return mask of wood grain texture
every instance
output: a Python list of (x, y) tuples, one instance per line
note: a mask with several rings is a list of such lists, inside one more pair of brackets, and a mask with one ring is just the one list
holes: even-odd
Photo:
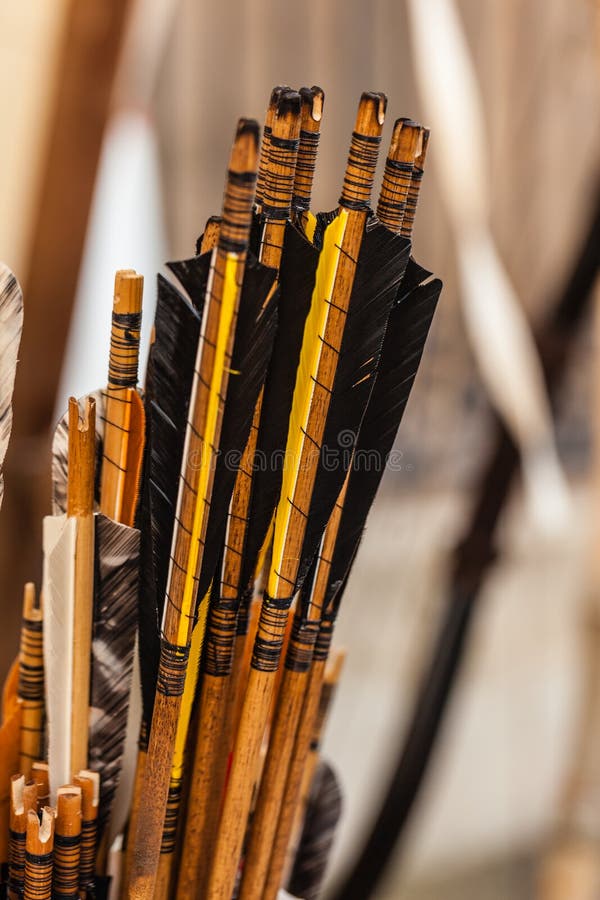
[(275, 831), (275, 837), (272, 847), (262, 895), (265, 899), (277, 895), (283, 875), (289, 843), (292, 836), (294, 822), (303, 776), (319, 708), (319, 703), (326, 666), (326, 660), (318, 659), (313, 664), (305, 697), (305, 701), (295, 739), (294, 747), (287, 774), (286, 782)]
[(297, 224), (304, 230), (306, 214), (310, 208), (323, 114), (325, 93), (318, 85), (310, 88), (305, 87), (301, 88), (302, 107), (300, 137), (293, 189), (292, 204), (293, 217)]
[(55, 821), (56, 811), (49, 807), (44, 807), (41, 814), (41, 822), (36, 813), (30, 810), (27, 815), (24, 900), (50, 900), (52, 891), (53, 853)]
[(416, 212), (423, 178), (430, 133), (429, 129), (425, 128), (420, 128), (419, 140), (414, 159), (414, 163), (406, 198), (404, 214), (400, 229), (400, 234), (408, 238), (412, 238)]
[[(128, 503), (127, 522), (123, 517), (124, 496), (133, 492), (126, 485), (129, 476), (138, 482), (140, 473), (143, 444), (139, 449), (138, 462), (133, 472), (128, 472), (129, 452), (129, 434), (131, 425), (133, 396), (137, 384), (143, 286), (143, 277), (132, 270), (119, 270), (115, 276), (114, 296), (111, 329), (108, 381), (104, 406), (104, 432), (100, 498), (100, 511), (116, 521), (128, 525), (133, 525), (136, 504)], [(138, 434), (144, 430), (137, 427)]]
[(264, 197), (267, 167), (268, 167), (270, 158), (270, 146), (273, 123), (275, 119), (279, 100), (282, 93), (292, 89), (286, 85), (280, 85), (273, 88), (268, 105), (263, 128), (255, 194), (255, 210), (259, 215), (262, 211), (262, 205)]
[(82, 793), (81, 788), (75, 785), (67, 785), (58, 789), (54, 838), (52, 887), (53, 895), (61, 900), (78, 900), (79, 894), (79, 871), (81, 846), (82, 812)]
[[(324, 677), (319, 687), (319, 676), (314, 683), (310, 681), (308, 691), (319, 694), (319, 703), (307, 757), (303, 768), (299, 793), (293, 781), (286, 783), (286, 791), (282, 805), (282, 829), (285, 833), (289, 827), (287, 815), (293, 816), (291, 836), (287, 844), (286, 857), (282, 880), (286, 885), (295, 861), (297, 848), (301, 837), (307, 805), (315, 772), (320, 758), (321, 745), (324, 731), (334, 698), (346, 657), (346, 651), (338, 648), (327, 661)], [(303, 753), (307, 732), (305, 726), (298, 729), (292, 762), (294, 761), (296, 753)], [(311, 701), (306, 698), (302, 713), (312, 718)], [(285, 844), (286, 836), (284, 832), (281, 839), (281, 846)], [(300, 763), (295, 763), (298, 772)]]
[[(248, 526), (254, 462), (263, 396), (262, 388), (255, 406), (249, 437), (240, 460), (229, 511), (218, 590), (220, 596), (211, 600), (206, 636), (207, 650), (204, 661), (196, 742), (188, 804), (187, 821), (179, 869), (178, 896), (187, 897), (195, 886), (202, 892), (210, 868), (232, 739), (234, 709), (229, 677), (233, 662), (237, 615), (245, 586), (241, 584), (243, 554)], [(269, 154), (263, 164), (262, 212), (264, 219), (260, 248), (260, 262), (278, 270), (281, 262), (285, 227), (290, 215), (300, 124), (300, 96), (292, 90), (273, 91), (276, 104), (274, 112), (269, 106), (267, 127), (271, 129), (266, 150), (260, 152)]]
[(10, 812), (11, 802), (11, 776), (19, 771), (19, 734), (21, 713), (17, 694), (19, 670), (17, 659), (10, 669), (2, 690), (2, 723), (0, 727), (0, 859), (6, 861), (8, 857)]
[(32, 583), (27, 583), (24, 589), (23, 610), (19, 659), (19, 686), (18, 690), (21, 710), (20, 757), (20, 772), (28, 779), (30, 775), (32, 763), (42, 758), (43, 752), (45, 700), (44, 694), (43, 627), (43, 612), (41, 605), (37, 605), (35, 587)]
[(296, 168), (301, 120), (301, 103), (299, 94), (291, 90), (283, 90), (278, 98), (270, 134), (267, 159), (264, 169), (264, 183), (261, 210), (264, 220), (260, 246), (259, 257), (262, 263), (278, 270), (280, 265), (286, 224), (289, 219)]
[(69, 402), (69, 469), (67, 499), (67, 517), (77, 519), (74, 584), (75, 598), (73, 632), (74, 636), (73, 653), (73, 692), (71, 700), (71, 768), (74, 773), (87, 766), (88, 750), (88, 731), (91, 665), (92, 628), (94, 601), (94, 522), (93, 517), (95, 465), (95, 402), (88, 397), (81, 416), (77, 401), (72, 397)]
[(35, 782), (26, 780), (23, 775), (13, 775), (11, 779), (10, 816), (8, 894), (10, 900), (20, 900), (23, 895), (25, 875), (25, 850), (28, 814), (30, 810), (37, 812), (37, 791)]
[(320, 741), (335, 687), (339, 679), (345, 656), (343, 652), (337, 655), (332, 666), (328, 668), (328, 660), (331, 647), (332, 632), (329, 626), (322, 626), (318, 638), (301, 716), (296, 734), (293, 752), (288, 770), (284, 794), (282, 800), (263, 893), (265, 898), (275, 896), (287, 872), (291, 869), (294, 847), (293, 838), (299, 836), (305, 806), (310, 790), (313, 775), (318, 762)]
[(97, 846), (97, 831), (100, 789), (100, 780), (98, 774), (85, 769), (73, 778), (74, 785), (81, 789), (81, 831), (79, 873), (79, 892), (80, 900), (84, 900), (88, 895), (94, 897), (94, 881)]
[[(234, 884), (255, 783), (259, 772), (260, 748), (270, 711), (289, 610), (294, 592), (306, 524), (319, 457), (314, 448), (320, 448), (355, 271), (368, 211), (374, 172), (385, 112), (384, 95), (362, 94), (344, 178), (340, 207), (346, 218), (339, 257), (332, 285), (324, 331), (316, 334), (322, 345), (319, 351), (317, 371), (309, 383), (312, 395), (301, 426), (303, 434), (299, 451), (293, 458), (293, 492), (287, 493), (285, 472), (281, 500), (283, 526), (277, 556), (274, 549), (267, 594), (263, 601), (252, 663), (237, 736), (218, 834), (208, 892), (216, 900), (230, 900)], [(279, 508), (275, 525), (275, 547), (277, 542)]]
[(49, 767), (47, 763), (39, 761), (32, 764), (31, 776), (36, 785), (37, 797), (37, 810), (40, 814), (44, 806), (48, 805), (50, 792), (49, 777)]
[[(177, 526), (174, 535), (162, 630), (160, 669), (148, 749), (144, 806), (138, 821), (129, 889), (130, 897), (151, 899), (154, 895), (173, 755), (187, 667), (191, 629), (195, 612), (195, 595), (189, 593), (197, 582), (201, 563), (215, 468), (211, 463), (218, 447), (237, 312), (248, 244), (256, 174), (258, 125), (241, 119), (231, 153), (218, 243), (213, 255), (213, 270), (199, 351), (199, 362), (192, 395), (177, 509)], [(219, 363), (216, 349), (223, 346), (221, 314), (225, 304), (225, 285), (230, 284), (226, 269), (235, 266), (233, 288), (235, 293), (229, 300), (233, 305), (231, 325), (225, 336), (225, 358)], [(214, 413), (210, 433), (206, 430), (211, 408)]]
[[(131, 0), (66, 0), (63, 31), (57, 56), (57, 72), (48, 74), (52, 83), (47, 120), (49, 124), (32, 203), (34, 211), (26, 245), (22, 282), (27, 298), (27, 323), (21, 347), (19, 373), (15, 387), (14, 445), (6, 462), (10, 470), (5, 512), (0, 522), (0, 568), (2, 596), (17, 596), (28, 579), (40, 581), (41, 569), (37, 548), (41, 541), (41, 516), (47, 511), (48, 481), (47, 468), (48, 436), (53, 423), (57, 389), (61, 372), (103, 136), (107, 122), (114, 77)], [(9, 612), (12, 641), (16, 643), (19, 609), (13, 605), (14, 612)]]
[[(140, 805), (142, 801), (148, 749), (149, 725), (154, 697), (150, 703), (147, 697), (143, 701), (144, 706), (138, 745), (138, 752), (121, 886), (122, 895), (127, 896), (133, 859), (134, 836), (138, 828)], [(158, 436), (157, 421), (166, 421), (170, 422), (171, 439), (174, 432), (185, 430), (185, 414), (193, 372), (188, 371), (180, 388), (175, 390), (181, 402), (174, 413), (171, 401), (158, 406), (153, 414), (151, 404), (148, 424), (149, 444), (149, 458), (146, 477), (152, 483), (156, 477), (156, 468), (158, 464), (157, 446), (169, 444)], [(179, 447), (172, 449), (173, 458), (170, 465), (166, 465), (158, 478), (160, 486), (149, 487), (149, 495), (144, 501), (151, 509), (142, 508), (142, 520), (147, 516), (146, 534), (142, 542), (142, 556), (146, 555), (144, 546), (147, 536), (173, 526), (173, 510), (170, 501), (168, 513), (160, 517), (164, 525), (158, 528), (152, 508), (157, 499), (157, 495), (164, 497), (175, 489), (175, 495), (171, 502), (176, 501), (177, 481), (177, 471), (168, 471), (180, 465)], [(146, 379), (147, 403), (155, 390), (156, 356), (169, 366), (174, 364), (182, 343), (174, 336), (166, 343), (170, 350), (164, 350), (166, 329), (159, 307), (153, 332), (150, 368)], [(222, 221), (220, 216), (211, 216), (207, 221), (203, 233), (196, 244), (197, 256), (212, 252), (217, 245)], [(148, 624), (140, 622), (140, 641), (147, 646), (149, 627), (153, 638), (157, 624), (157, 615), (161, 605), (158, 597), (150, 601), (154, 608)], [(150, 597), (164, 590), (161, 577), (159, 586), (157, 582), (156, 556), (152, 551), (150, 566), (152, 570)], [(157, 673), (152, 665), (148, 671), (142, 667), (141, 678), (149, 684), (142, 693), (147, 695), (155, 683)], [(192, 362), (189, 351), (195, 352), (199, 327), (198, 322), (198, 330), (194, 329), (188, 343), (188, 365)], [(183, 296), (177, 294), (176, 314), (180, 314), (187, 306)], [(148, 580), (142, 579), (141, 587), (142, 597), (148, 589)], [(193, 298), (195, 304), (202, 304), (205, 299), (199, 293)], [(173, 774), (172, 781), (180, 781), (180, 773)], [(155, 650), (150, 649), (145, 655), (154, 657)], [(189, 311), (184, 313), (184, 319), (190, 323)], [(183, 449), (183, 434), (181, 434), (181, 453)], [(191, 320), (195, 327), (196, 321), (192, 315)], [(165, 280), (163, 289), (169, 286)], [(171, 385), (165, 384), (165, 388), (171, 389)], [(166, 453), (169, 460), (172, 454)]]
[[(415, 123), (406, 119), (399, 119), (395, 122), (385, 166), (377, 208), (377, 216), (383, 225), (395, 233), (401, 233), (408, 198), (411, 187), (418, 147), (422, 140), (422, 129)], [(414, 209), (412, 215), (414, 222)]]
[[(331, 564), (345, 500), (351, 466), (323, 536), (313, 579), (306, 589), (307, 599), (301, 598), (295, 618), (278, 695), (274, 722), (270, 734), (268, 751), (252, 821), (249, 845), (246, 852), (240, 896), (240, 900), (254, 900), (261, 897), (268, 873), (290, 766), (296, 741), (296, 736), (308, 687), (311, 681), (311, 667), (314, 647), (319, 631), (319, 624), (325, 599)], [(271, 868), (279, 867), (278, 878), (282, 872), (285, 860), (285, 854), (283, 859), (271, 863)]]

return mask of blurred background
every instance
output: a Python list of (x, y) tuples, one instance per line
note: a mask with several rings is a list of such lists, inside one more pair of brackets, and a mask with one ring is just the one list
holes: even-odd
[[(190, 256), (207, 217), (220, 209), (223, 173), (236, 120), (241, 114), (262, 119), (273, 84), (320, 84), (327, 93), (313, 207), (326, 210), (336, 205), (358, 97), (362, 90), (383, 90), (389, 99), (384, 146), (397, 116), (408, 115), (433, 126), (430, 150), (413, 243), (415, 257), (444, 281), (444, 289), (398, 441), (401, 464), (386, 475), (341, 613), (337, 639), (349, 652), (327, 733), (325, 750), (344, 784), (345, 806), (330, 875), (333, 884), (357, 857), (393, 770), (449, 596), (456, 548), (468, 529), (499, 431), (462, 313), (456, 218), (443, 200), (443, 159), (472, 153), (468, 134), (458, 118), (450, 149), (446, 132), (436, 139), (405, 0), (305, 0), (301, 5), (263, 0), (65, 0), (4, 0), (0, 8), (0, 107), (5, 127), (0, 149), (0, 257), (13, 268), (25, 290), (25, 329), (15, 395), (15, 424), (5, 470), (5, 499), (0, 520), (1, 664), (4, 674), (16, 650), (22, 583), (40, 577), (41, 516), (49, 510), (49, 433), (71, 394), (80, 395), (105, 382), (114, 271), (132, 267), (145, 274), (145, 345), (152, 320), (156, 275), (166, 260)], [(568, 486), (568, 505), (550, 528), (525, 499), (517, 476), (489, 542), (496, 559), (481, 564), (474, 614), (448, 710), (420, 793), (393, 859), (376, 891), (377, 898), (511, 900), (533, 897), (581, 900), (600, 896), (600, 716), (599, 499), (597, 330), (592, 289), (574, 332), (563, 329), (569, 352), (554, 406), (557, 443)], [(484, 119), (488, 230), (533, 330), (543, 330), (577, 265), (597, 207), (600, 134), (600, 8), (595, 0), (455, 0)], [(436, 1), (423, 0), (435, 29)]]

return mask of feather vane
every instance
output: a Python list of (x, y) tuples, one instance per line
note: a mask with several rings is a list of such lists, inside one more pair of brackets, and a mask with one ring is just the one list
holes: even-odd
[[(416, 286), (406, 294), (403, 283), (399, 292), (399, 300), (390, 313), (377, 374), (370, 399), (358, 437), (353, 464), (329, 578), (328, 604), (345, 582), (362, 536), (368, 514), (380, 484), (416, 375), (442, 286), (438, 278)], [(406, 279), (410, 285), (425, 272), (411, 260), (408, 265)]]
[(71, 755), (71, 723), (70, 704), (65, 700), (72, 696), (74, 598), (74, 569), (77, 523), (75, 519), (62, 516), (46, 516), (43, 525), (44, 560), (43, 588), (45, 616), (44, 655), (47, 724), (48, 728), (48, 759), (51, 796), (55, 798), (57, 788), (70, 782), (72, 776)]
[(301, 586), (346, 475), (374, 383), (387, 324), (392, 305), (402, 283), (408, 260), (410, 245), (406, 239), (392, 234), (373, 219), (367, 229), (361, 246), (336, 373), (321, 446), (321, 456), (302, 550), (297, 587)]
[(295, 514), (306, 517), (308, 510), (302, 509), (297, 502), (298, 477), (303, 455), (310, 452), (309, 419), (318, 382), (319, 366), (323, 354), (324, 339), (331, 308), (331, 301), (341, 254), (341, 249), (348, 219), (348, 212), (342, 208), (339, 214), (325, 231), (322, 249), (317, 267), (310, 309), (305, 322), (304, 332), (289, 421), (280, 497), (275, 517), (272, 563), (268, 586), (270, 597), (278, 597), (282, 587), (288, 597), (294, 592), (294, 585), (282, 585), (281, 571), (285, 549), (285, 539)]
[(95, 520), (96, 559), (95, 600), (93, 633), (89, 744), (89, 767), (100, 774), (99, 831), (106, 826), (110, 818), (114, 796), (119, 782), (127, 722), (129, 692), (130, 692), (137, 618), (139, 571), (139, 546), (140, 534), (138, 530), (116, 522), (99, 513)]
[(318, 259), (318, 253), (293, 226), (288, 224), (285, 235), (283, 256), (279, 275), (280, 293), (278, 307), (278, 320), (276, 337), (266, 377), (257, 443), (249, 520), (253, 523), (247, 537), (242, 566), (241, 585), (244, 590), (253, 579), (259, 555), (269, 529), (280, 491), (289, 415), (302, 342), (305, 321), (308, 314)]
[(23, 301), (21, 289), (15, 277), (8, 267), (0, 263), (0, 506), (2, 505), (4, 486), (2, 470), (12, 427), (12, 400), (18, 353), (21, 337), (23, 321)]
[(186, 423), (204, 300), (210, 265), (210, 253), (190, 260), (170, 264), (169, 268), (176, 274), (186, 295), (161, 275), (158, 279), (158, 294), (155, 318), (155, 339), (150, 351), (146, 389), (146, 411), (147, 433), (145, 471), (143, 477), (141, 514), (141, 571), (139, 641), (144, 720), (149, 724), (151, 720), (160, 652), (160, 628), (167, 580), (170, 544), (173, 527)]
[(276, 271), (259, 263), (254, 257), (249, 255), (246, 264), (232, 357), (226, 404), (223, 419), (210, 514), (198, 586), (198, 596), (203, 597), (208, 593), (218, 562), (227, 523), (227, 514), (236, 476), (236, 465), (241, 457), (250, 433), (255, 405), (266, 376), (277, 330), (279, 291), (274, 289)]
[(326, 869), (329, 861), (337, 827), (342, 813), (343, 801), (342, 793), (338, 777), (328, 763), (322, 762), (315, 773), (311, 787), (303, 829), (288, 887), (292, 895), (307, 900), (318, 900), (321, 894)]

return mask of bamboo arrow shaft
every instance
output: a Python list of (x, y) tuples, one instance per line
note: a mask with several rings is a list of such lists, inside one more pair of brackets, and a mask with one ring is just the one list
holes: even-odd
[(420, 137), (420, 142), (415, 159), (411, 180), (407, 196), (405, 210), (400, 233), (405, 237), (412, 238), (412, 235), (418, 202), (424, 171), (430, 133), (428, 129), (422, 127)]
[(130, 886), (130, 896), (150, 900), (154, 895), (166, 805), (189, 653), (191, 628), (195, 614), (196, 588), (202, 557), (223, 411), (235, 325), (249, 236), (257, 164), (257, 125), (243, 120), (239, 126), (230, 161), (218, 244), (214, 254), (189, 414), (163, 623), (158, 681), (148, 751), (144, 808), (138, 819)]
[[(163, 828), (159, 863), (154, 893), (154, 900), (160, 900), (171, 896), (174, 872), (175, 851), (178, 837), (184, 834), (180, 814), (183, 786), (183, 774), (187, 736), (198, 679), (200, 659), (204, 637), (205, 615), (200, 615), (192, 635), (190, 654), (176, 733), (176, 740)], [(207, 222), (200, 246), (200, 253), (206, 253), (217, 247), (221, 228), (221, 218), (213, 217)]]
[(40, 759), (43, 752), (44, 686), (43, 637), (43, 612), (41, 606), (36, 606), (35, 587), (31, 582), (25, 586), (24, 594), (19, 663), (19, 697), (21, 705), (20, 746), (20, 772), (29, 779), (33, 762)]
[(266, 175), (270, 160), (270, 147), (273, 124), (275, 120), (280, 97), (286, 91), (292, 90), (289, 86), (276, 86), (272, 91), (263, 128), (255, 195), (255, 210), (259, 215), (262, 211), (262, 204), (264, 198)]
[(299, 142), (300, 122), (300, 97), (295, 91), (283, 91), (279, 97), (269, 144), (269, 154), (265, 171), (262, 211), (265, 221), (261, 241), (259, 258), (262, 263), (278, 270), (281, 262), (286, 224), (289, 219), (295, 176)]
[[(323, 701), (323, 694), (326, 689), (327, 665), (331, 644), (332, 631), (328, 629), (319, 639), (314, 661), (312, 666), (299, 725), (297, 730), (293, 752), (290, 762), (273, 842), (270, 848), (270, 861), (263, 894), (264, 900), (275, 898), (284, 875), (289, 847), (294, 834), (298, 808), (309, 757), (316, 733), (320, 733), (327, 706)], [(312, 771), (316, 770), (317, 758), (313, 762)], [(308, 782), (307, 791), (311, 788)]]
[(79, 892), (80, 900), (84, 900), (89, 895), (94, 897), (94, 881), (98, 828), (98, 817), (100, 782), (98, 774), (87, 770), (82, 770), (73, 780), (75, 786), (81, 789), (81, 828), (79, 870)]
[(245, 861), (240, 900), (250, 900), (261, 898), (274, 842), (289, 769), (310, 675), (313, 651), (319, 632), (319, 625), (336, 541), (338, 534), (352, 466), (351, 464), (323, 537), (308, 601), (300, 604), (295, 620), (278, 697), (275, 719), (270, 737), (268, 751), (252, 822), (251, 838)]
[(300, 137), (293, 189), (292, 204), (292, 212), (297, 223), (305, 229), (306, 225), (305, 217), (310, 208), (311, 198), (319, 144), (324, 101), (324, 92), (317, 85), (310, 88), (301, 88), (300, 93), (302, 100), (302, 111)]
[[(137, 759), (129, 822), (129, 834), (132, 836), (136, 834), (144, 789), (148, 744), (148, 724), (142, 721)], [(222, 221), (220, 216), (212, 216), (207, 220), (198, 251), (202, 254), (212, 252), (217, 246)], [(129, 884), (133, 855), (133, 839), (130, 839), (126, 848), (122, 876), (122, 896), (128, 896)]]
[(100, 508), (103, 513), (121, 523), (128, 470), (129, 433), (131, 425), (132, 395), (137, 385), (143, 285), (143, 277), (132, 270), (121, 270), (116, 273), (112, 316), (108, 382), (105, 401), (103, 452), (101, 479)]
[(272, 845), (268, 872), (261, 900), (272, 900), (276, 897), (283, 875), (288, 847), (291, 839), (306, 764), (319, 715), (323, 687), (333, 632), (333, 622), (324, 621), (320, 629), (301, 718), (297, 732), (293, 753), (289, 767), (275, 834)]
[(31, 768), (31, 777), (36, 786), (37, 800), (37, 811), (41, 812), (44, 807), (48, 804), (50, 791), (49, 780), (49, 767), (47, 763), (41, 762), (35, 762)]
[(284, 467), (282, 498), (276, 514), (272, 572), (269, 579), (268, 592), (271, 598), (291, 598), (296, 580), (309, 509), (320, 455), (320, 451), (351, 294), (370, 201), (385, 111), (385, 102), (382, 95), (366, 95), (362, 98), (352, 139), (338, 215), (325, 232), (324, 246), (316, 277), (316, 290), (324, 293), (324, 302), (315, 314), (317, 339), (311, 347), (302, 348), (299, 371), (310, 372), (310, 387), (303, 380), (296, 383), (287, 449), (292, 451)]
[(422, 130), (416, 123), (405, 119), (399, 119), (395, 123), (385, 168), (377, 209), (377, 216), (382, 224), (395, 233), (401, 233), (408, 198), (411, 187), (414, 167)]
[[(189, 794), (187, 821), (180, 865), (177, 897), (187, 897), (193, 885), (199, 888), (205, 883), (210, 863), (227, 768), (231, 737), (233, 710), (230, 677), (234, 652), (238, 602), (239, 568), (245, 529), (229, 529), (223, 565), (222, 598), (210, 608), (207, 641), (207, 650), (203, 670), (196, 741)], [(249, 439), (241, 460), (230, 510), (230, 522), (239, 522), (247, 519), (250, 496), (251, 467), (253, 463), (260, 407), (257, 403)]]
[[(266, 839), (270, 852), (269, 872), (262, 896), (266, 900), (275, 896), (283, 874), (286, 852), (293, 826), (293, 821), (310, 742), (310, 734), (316, 713), (317, 698), (323, 673), (324, 658), (315, 662), (292, 762), (289, 768), (284, 796), (281, 801), (280, 812)], [(400, 120), (395, 125), (378, 206), (378, 215), (383, 224), (396, 233), (400, 232), (411, 181), (413, 166), (422, 129), (413, 123)], [(316, 580), (321, 581), (323, 598), (329, 575), (329, 567), (320, 560), (317, 569)], [(263, 891), (263, 881), (257, 879), (247, 862), (245, 872), (251, 884), (259, 884)], [(265, 825), (256, 813), (255, 820), (258, 834)], [(257, 838), (256, 843), (257, 850), (264, 858), (268, 853), (259, 847)], [(249, 900), (254, 895), (241, 893), (243, 900)], [(333, 552), (332, 546), (327, 556), (331, 559)], [(252, 858), (253, 843), (247, 860)], [(347, 490), (348, 476), (342, 494)]]
[(9, 900), (21, 900), (24, 891), (26, 838), (28, 815), (30, 810), (37, 812), (37, 791), (35, 781), (26, 782), (24, 775), (12, 775), (10, 789), (10, 803), (9, 868), (8, 893)]
[[(218, 600), (210, 604), (206, 651), (201, 691), (196, 744), (188, 805), (187, 821), (178, 882), (178, 897), (187, 897), (193, 889), (203, 891), (208, 873), (215, 839), (231, 741), (234, 710), (230, 679), (234, 650), (237, 616), (240, 601), (242, 561), (248, 525), (254, 461), (262, 407), (263, 389), (256, 402), (250, 433), (238, 469), (228, 516)], [(278, 270), (281, 262), (285, 229), (290, 213), (300, 125), (300, 96), (289, 89), (279, 94), (274, 114), (270, 116), (269, 155), (263, 167), (262, 212), (265, 219), (260, 248), (260, 262)]]
[(53, 857), (55, 811), (48, 807), (44, 807), (40, 822), (36, 813), (30, 810), (27, 816), (25, 867), (24, 900), (50, 900), (52, 885)]
[(311, 670), (309, 684), (306, 691), (305, 702), (296, 734), (293, 751), (288, 770), (284, 792), (274, 831), (274, 839), (269, 849), (269, 860), (261, 897), (277, 895), (285, 863), (287, 849), (292, 833), (296, 806), (314, 727), (318, 712), (320, 695), (322, 688), (327, 661), (319, 659), (314, 661)]
[[(270, 155), (264, 172), (264, 194), (263, 215), (265, 219), (260, 248), (260, 262), (279, 271), (282, 257), (285, 229), (290, 213), (299, 139), (300, 118), (299, 95), (292, 91), (283, 91), (279, 98), (275, 115), (272, 121), (270, 141)], [(221, 581), (221, 594), (226, 601), (239, 599), (240, 589), (247, 587), (240, 584), (243, 553), (248, 523), (252, 483), (252, 474), (262, 408), (263, 392), (262, 387), (255, 407), (251, 429), (240, 463), (233, 492), (225, 542)]]
[[(368, 211), (385, 110), (385, 100), (382, 95), (363, 95), (352, 140), (338, 217), (330, 227), (329, 238), (335, 245), (334, 264), (327, 262), (325, 303), (315, 307), (324, 319), (316, 332), (318, 344), (302, 350), (290, 423), (290, 434), (302, 433), (300, 439), (294, 438), (292, 458), (285, 461), (291, 468), (284, 472), (280, 503), (276, 514), (273, 558), (267, 593), (263, 601), (248, 684), (240, 721), (218, 835), (208, 894), (212, 900), (230, 900), (233, 889), (254, 787), (259, 773), (260, 748), (269, 715), (290, 605), (293, 597), (309, 507), (319, 459), (321, 444), (357, 261)], [(309, 381), (298, 380), (308, 357), (310, 364)], [(314, 327), (308, 316), (306, 329)], [(288, 435), (288, 450), (293, 446)]]
[(73, 691), (71, 701), (71, 772), (87, 767), (90, 682), (90, 666), (93, 614), (94, 548), (94, 523), (93, 518), (95, 459), (95, 401), (88, 397), (81, 417), (77, 400), (69, 398), (69, 461), (67, 503), (67, 516), (77, 518), (77, 528), (75, 549), (73, 673), (72, 677)]
[[(277, 837), (277, 847), (273, 847), (269, 872), (271, 868), (279, 865), (279, 855), (286, 843), (284, 872), (280, 880), (286, 883), (293, 866), (304, 822), (305, 814), (313, 779), (319, 762), (321, 739), (346, 656), (345, 650), (338, 650), (335, 654), (333, 660), (328, 659), (324, 677), (318, 671), (314, 682), (311, 674), (304, 703), (302, 717), (297, 734), (280, 815), (281, 831), (281, 838)], [(303, 724), (305, 713), (310, 723), (313, 709), (310, 694), (318, 697), (318, 709), (312, 733), (308, 738), (307, 726)], [(305, 762), (296, 758), (308, 744), (308, 750)], [(300, 783), (299, 790), (294, 779), (294, 772), (299, 773)], [(272, 881), (269, 873), (267, 884)], [(315, 665), (321, 665), (316, 660)]]
[(53, 893), (62, 900), (76, 900), (79, 896), (79, 870), (80, 858), (81, 826), (82, 819), (81, 815), (82, 795), (81, 788), (74, 785), (59, 788), (57, 794), (57, 813), (55, 825), (53, 863)]

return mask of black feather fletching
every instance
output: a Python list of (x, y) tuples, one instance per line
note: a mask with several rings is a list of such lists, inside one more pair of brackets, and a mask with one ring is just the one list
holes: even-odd
[(343, 805), (341, 788), (336, 774), (327, 762), (321, 762), (315, 772), (310, 791), (303, 828), (287, 889), (293, 896), (307, 900), (317, 900), (321, 895), (323, 883)]
[(336, 208), (326, 212), (319, 212), (316, 216), (316, 222), (313, 237), (313, 244), (320, 250), (322, 246), (324, 233), (327, 227), (336, 217), (340, 209)]
[(279, 290), (274, 289), (277, 272), (259, 263), (253, 255), (249, 254), (246, 263), (238, 316), (224, 413), (208, 525), (198, 588), (198, 601), (206, 595), (215, 572), (223, 543), (227, 520), (227, 515), (239, 462), (249, 436), (255, 405), (265, 378), (272, 352), (277, 328)]
[(155, 339), (150, 350), (145, 397), (147, 435), (145, 464), (142, 483), (140, 516), (141, 534), (141, 587), (139, 625), (140, 634), (139, 647), (144, 719), (148, 725), (151, 720), (160, 652), (160, 627), (166, 587), (171, 542), (186, 424), (205, 294), (212, 254), (205, 254), (184, 262), (171, 265), (187, 292), (188, 297), (162, 276), (158, 276), (158, 293), (155, 317)]
[[(345, 583), (363, 533), (367, 517), (376, 494), (412, 389), (442, 286), (441, 280), (435, 279), (420, 285), (419, 281), (431, 275), (410, 259), (404, 280), (398, 292), (398, 298), (389, 317), (378, 370), (369, 403), (359, 432), (353, 465), (331, 566), (326, 606), (330, 605)], [(407, 292), (406, 285), (414, 285)]]
[(103, 829), (109, 821), (114, 797), (119, 782), (126, 732), (138, 613), (139, 559), (140, 534), (138, 530), (116, 522), (99, 513), (95, 518), (95, 570), (89, 739), (88, 752), (90, 769), (100, 774), (99, 830)]
[[(151, 720), (160, 655), (160, 629), (167, 579), (189, 404), (211, 257), (210, 253), (189, 260), (167, 264), (188, 296), (167, 280), (159, 277), (159, 291), (155, 323), (155, 341), (150, 352), (147, 389), (147, 458), (144, 480), (142, 511), (144, 519), (142, 547), (143, 586), (140, 619), (140, 654), (144, 715), (147, 725)], [(276, 327), (277, 292), (273, 291), (267, 303), (276, 274), (250, 256), (247, 260), (238, 318), (210, 512), (198, 586), (198, 600), (205, 595), (215, 571), (226, 525), (227, 512), (235, 477), (235, 468), (248, 437), (254, 407), (270, 358)]]
[(252, 581), (257, 560), (267, 533), (280, 492), (289, 418), (306, 317), (309, 312), (319, 253), (294, 226), (288, 224), (285, 234), (282, 264), (279, 274), (279, 289), (278, 322), (273, 351), (266, 378), (256, 451), (251, 504), (249, 514), (251, 525), (246, 542), (242, 567), (241, 586), (243, 591)]
[(301, 588), (347, 472), (373, 387), (390, 312), (401, 285), (409, 257), (410, 243), (407, 239), (393, 234), (374, 218), (367, 225), (359, 256), (321, 448), (321, 454), (308, 517), (296, 587)]
[(257, 214), (254, 210), (252, 217), (249, 244), (250, 251), (258, 258), (260, 257), (260, 250), (261, 240), (266, 219), (263, 214)]

